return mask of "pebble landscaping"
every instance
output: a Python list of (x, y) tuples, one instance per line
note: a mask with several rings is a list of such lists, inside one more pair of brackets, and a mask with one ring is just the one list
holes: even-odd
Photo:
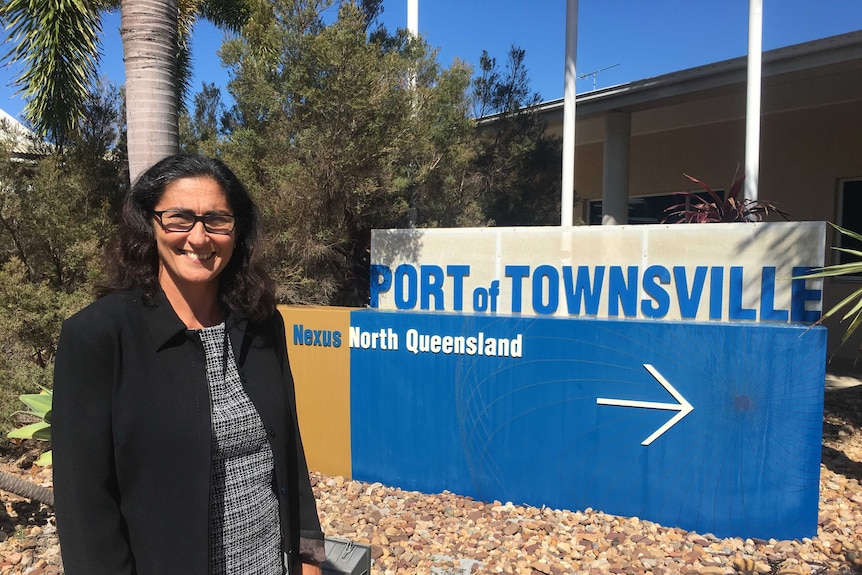
[[(639, 519), (614, 516), (591, 509), (568, 511), (498, 502), (483, 502), (451, 493), (425, 494), (313, 473), (312, 478), (324, 531), (331, 537), (343, 538), (370, 545), (373, 562), (371, 575), (466, 575), (472, 573), (497, 573), (519, 575), (606, 574), (688, 574), (729, 575), (734, 574), (829, 575), (862, 574), (862, 386), (827, 391), (821, 470), (819, 525), (816, 538), (798, 540), (720, 539), (706, 533), (689, 532)], [(6, 513), (0, 512), (0, 574), (54, 575), (64, 573), (51, 510), (1, 491)], [(6, 471), (19, 473), (42, 485), (51, 486), (51, 469), (28, 468), (26, 461), (1, 466)]]

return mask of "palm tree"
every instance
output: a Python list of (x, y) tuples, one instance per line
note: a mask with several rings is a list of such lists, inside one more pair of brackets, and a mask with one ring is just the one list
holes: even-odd
[(179, 151), (179, 131), (178, 126), (179, 92), (177, 85), (178, 25), (178, 13), (176, 0), (121, 0), (121, 33), (126, 74), (126, 114), (130, 178), (134, 181), (137, 175), (158, 160)]
[(4, 472), (0, 472), (0, 489), (53, 507), (54, 505), (54, 495), (52, 490), (41, 486), (11, 474)]
[(178, 113), (189, 75), (188, 41), (195, 18), (200, 16), (225, 29), (237, 31), (248, 16), (244, 0), (87, 0), (5, 0), (0, 7), (0, 18), (4, 21), (12, 47), (3, 59), (22, 65), (23, 71), (16, 82), (27, 101), (23, 114), (39, 134), (50, 136), (60, 147), (82, 115), (87, 95), (96, 78), (99, 56), (100, 16), (102, 12), (120, 7), (121, 26), (126, 78), (126, 100), (130, 177), (132, 181), (148, 166), (179, 149)]

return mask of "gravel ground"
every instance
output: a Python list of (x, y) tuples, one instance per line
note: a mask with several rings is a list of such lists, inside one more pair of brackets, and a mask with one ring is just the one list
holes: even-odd
[[(516, 575), (606, 574), (732, 574), (831, 575), (862, 574), (862, 386), (828, 390), (826, 396), (818, 534), (812, 539), (782, 541), (732, 538), (723, 539), (640, 520), (609, 515), (594, 510), (566, 511), (491, 502), (481, 502), (447, 492), (429, 495), (318, 474), (312, 476), (323, 526), (328, 536), (346, 538), (371, 545), (373, 562), (371, 575), (417, 574), (428, 575), (465, 575), (469, 573), (500, 573)], [(1, 491), (6, 510), (0, 509), (0, 575), (15, 573), (38, 575), (63, 573), (51, 510)], [(50, 487), (51, 471), (32, 467), (33, 448), (26, 445), (7, 447), (0, 468)]]

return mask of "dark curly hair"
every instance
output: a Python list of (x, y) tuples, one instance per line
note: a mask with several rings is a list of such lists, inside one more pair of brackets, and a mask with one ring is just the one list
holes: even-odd
[(112, 292), (134, 288), (142, 289), (145, 302), (152, 305), (159, 287), (159, 261), (153, 225), (153, 210), (169, 184), (184, 178), (212, 178), (221, 187), (236, 218), (236, 243), (231, 259), (219, 277), (219, 300), (225, 309), (259, 322), (270, 316), (275, 310), (274, 286), (268, 274), (254, 253), (260, 241), (259, 217), (257, 209), (244, 186), (233, 172), (220, 160), (194, 154), (177, 154), (159, 161), (142, 174), (130, 189), (123, 202), (117, 236), (107, 249), (107, 281), (97, 289), (100, 297)]

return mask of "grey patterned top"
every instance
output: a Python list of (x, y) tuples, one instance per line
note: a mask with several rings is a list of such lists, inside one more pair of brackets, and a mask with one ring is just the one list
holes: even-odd
[(283, 575), (284, 569), (280, 532), (278, 503), (273, 487), (273, 456), (262, 421), (243, 388), (231, 347), (226, 339), (224, 323), (197, 330), (205, 350), (207, 379), (210, 386), (213, 436), (209, 532), (209, 574), (214, 575)]

